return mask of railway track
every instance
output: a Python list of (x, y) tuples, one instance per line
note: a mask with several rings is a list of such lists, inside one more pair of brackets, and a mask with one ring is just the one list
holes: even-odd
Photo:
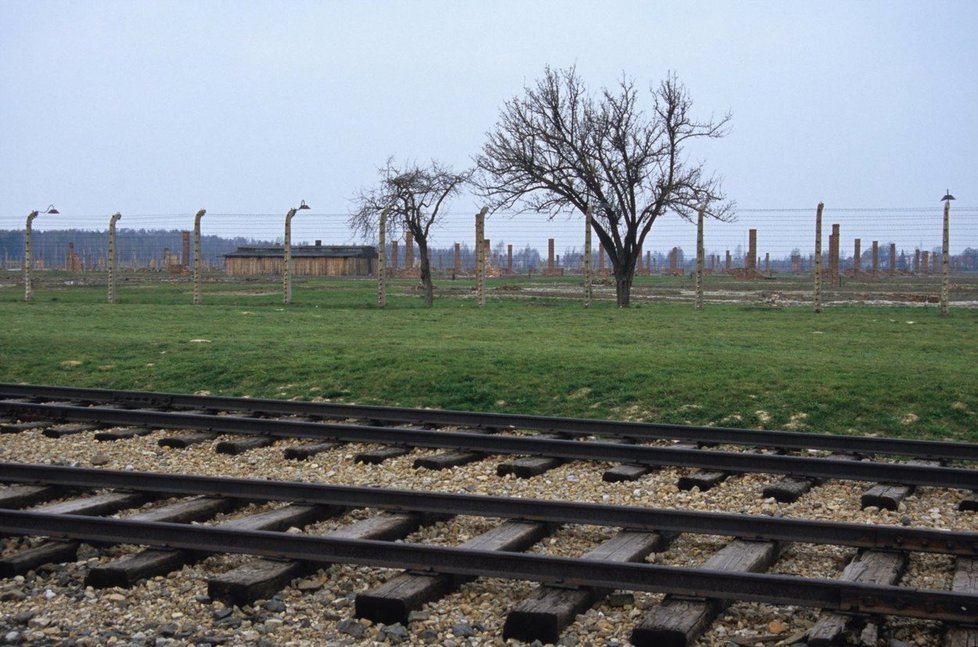
[[(608, 600), (632, 600), (627, 639), (636, 644), (694, 645), (744, 603), (778, 609), (811, 609), (812, 625), (781, 638), (827, 646), (857, 635), (865, 643), (903, 622), (931, 621), (927, 631), (953, 647), (976, 643), (978, 537), (973, 528), (976, 445), (521, 416), (15, 385), (0, 385), (0, 449), (5, 437), (82, 446), (118, 439), (148, 455), (152, 445), (174, 457), (172, 438), (200, 438), (187, 446), (210, 452), (233, 446), (225, 461), (243, 460), (238, 451), (268, 457), (272, 452), (334, 463), (368, 442), (368, 463), (414, 464), (415, 474), (465, 464), (450, 474), (477, 473), (480, 464), (542, 466), (535, 474), (566, 474), (568, 469), (603, 470), (609, 491), (622, 486), (607, 473), (634, 473), (637, 485), (672, 471), (698, 484), (692, 491), (732, 491), (741, 482), (773, 475), (782, 490), (795, 483), (795, 498), (812, 498), (840, 481), (870, 483), (860, 503), (866, 510), (900, 509), (922, 487), (928, 499), (956, 497), (963, 530), (927, 527), (879, 513), (884, 524), (696, 511), (671, 502), (661, 507), (590, 502), (430, 491), (423, 476), (413, 489), (240, 478), (0, 462), (0, 534), (5, 534), (0, 574), (10, 577), (57, 571), (57, 562), (81, 571), (88, 586), (145, 587), (179, 569), (193, 568), (208, 589), (200, 601), (250, 609), (258, 600), (303, 594), (290, 586), (331, 566), (370, 574), (371, 586), (358, 589), (340, 623), (371, 620), (381, 626), (416, 627), (427, 613), (468, 590), (504, 580), (521, 593), (494, 605), (502, 615), (494, 631), (507, 638), (555, 642), (585, 616), (612, 612)], [(842, 551), (845, 563), (822, 579), (791, 571), (790, 563), (808, 550)], [(921, 587), (913, 578), (932, 559), (949, 572), (942, 585)], [(252, 556), (230, 569), (211, 571), (207, 565), (226, 553)], [(701, 540), (711, 547), (695, 565), (681, 557)], [(578, 533), (589, 537), (586, 549), (564, 549), (565, 539)], [(390, 642), (414, 640), (391, 632), (377, 634)], [(710, 485), (707, 474), (734, 475)], [(777, 644), (773, 630), (759, 643)], [(469, 523), (479, 531), (458, 532)], [(772, 487), (761, 493), (770, 502)]]
[(788, 449), (812, 449), (870, 455), (895, 455), (925, 459), (978, 461), (978, 445), (925, 440), (831, 435), (810, 433), (571, 418), (343, 404), (338, 403), (244, 398), (35, 385), (0, 383), (0, 398), (37, 403), (47, 401), (72, 402), (89, 405), (116, 405), (121, 408), (154, 409), (165, 411), (189, 410), (219, 412), (246, 412), (252, 416), (305, 416), (326, 420), (369, 420), (390, 424), (451, 426), (497, 430), (516, 429), (579, 436), (630, 438), (637, 441), (669, 439), (691, 443), (778, 447)]
[[(701, 513), (551, 501), (539, 501), (468, 495), (451, 495), (297, 483), (0, 463), (0, 479), (9, 485), (0, 495), (0, 505), (35, 503), (34, 509), (0, 509), (0, 533), (50, 537), (49, 541), (6, 556), (0, 561), (5, 575), (21, 574), (42, 565), (51, 555), (48, 545), (69, 542), (69, 553), (57, 552), (54, 558), (64, 560), (81, 540), (101, 546), (131, 544), (150, 547), (140, 559), (122, 559), (90, 569), (86, 581), (91, 585), (132, 585), (144, 578), (164, 575), (208, 553), (237, 553), (292, 562), (289, 575), (335, 563), (402, 569), (401, 579), (422, 581), (365, 592), (356, 614), (390, 622), (407, 622), (410, 611), (473, 577), (492, 577), (542, 582), (544, 594), (515, 605), (508, 619), (510, 637), (556, 639), (551, 632), (571, 590), (589, 602), (611, 590), (646, 591), (668, 594), (666, 600), (700, 598), (712, 611), (733, 600), (809, 607), (864, 616), (901, 616), (955, 623), (952, 632), (971, 631), (956, 626), (978, 620), (978, 591), (936, 591), (848, 579), (828, 580), (753, 572), (769, 568), (784, 541), (823, 543), (863, 548), (862, 556), (922, 552), (953, 556), (966, 566), (978, 560), (978, 533)], [(204, 516), (247, 502), (279, 502), (300, 513), (288, 522), (300, 524), (362, 506), (415, 519), (414, 528), (428, 519), (475, 515), (501, 519), (482, 546), (451, 547), (386, 541), (354, 532), (319, 535), (277, 532), (255, 523), (200, 525), (172, 522), (192, 504), (209, 500)], [(654, 550), (662, 550), (678, 532), (737, 536), (724, 550), (733, 562), (749, 560), (757, 550), (769, 556), (764, 568), (685, 568), (650, 564), (640, 560)], [(604, 550), (603, 559), (556, 557), (491, 548), (503, 536), (524, 550), (548, 533), (548, 529), (567, 523), (627, 528), (608, 541), (616, 550)], [(122, 492), (130, 499), (119, 508), (146, 500), (162, 501), (154, 510), (116, 518), (78, 512), (93, 497), (80, 494), (47, 508), (39, 500), (66, 491), (83, 492), (92, 490)], [(671, 611), (663, 605), (635, 627), (631, 640), (637, 644), (676, 644), (674, 625), (688, 621), (688, 605)], [(251, 601), (245, 590), (267, 593), (285, 581), (256, 567), (250, 581), (221, 589), (221, 576), (214, 576), (211, 591), (239, 602)], [(24, 499), (31, 487), (40, 493), (37, 500)]]
[[(97, 431), (100, 427), (129, 427), (129, 435), (154, 428), (179, 429), (194, 433), (163, 439), (160, 443), (178, 448), (209, 441), (221, 433), (248, 437), (219, 443), (216, 450), (235, 454), (286, 439), (305, 439), (312, 443), (288, 451), (302, 458), (330, 448), (337, 442), (386, 444), (385, 449), (359, 454), (358, 460), (377, 462), (406, 453), (408, 447), (443, 449), (446, 453), (415, 465), (438, 469), (477, 461), (492, 453), (526, 457), (500, 467), (499, 473), (535, 476), (570, 460), (603, 461), (617, 464), (604, 475), (627, 473), (627, 478), (637, 478), (660, 466), (678, 466), (704, 469), (706, 477), (689, 481), (703, 490), (733, 472), (788, 475), (797, 487), (796, 496), (826, 478), (897, 484), (905, 488), (932, 486), (978, 491), (978, 471), (965, 467), (949, 467), (940, 463), (952, 460), (964, 464), (978, 460), (978, 444), (806, 434), (702, 427), (684, 434), (678, 426), (552, 418), (303, 403), (48, 387), (36, 389), (0, 384), (0, 415), (25, 418), (31, 422), (0, 424), (0, 431), (23, 431), (42, 421), (82, 424), (54, 426), (48, 433), (55, 435)], [(748, 452), (646, 444), (666, 439), (744, 445), (775, 451)], [(354, 414), (363, 419), (414, 423), (409, 427), (320, 421)], [(856, 453), (874, 456), (894, 455), (922, 459), (914, 463), (852, 460)], [(435, 419), (456, 427), (464, 421), (475, 429), (452, 431), (419, 427)], [(825, 457), (785, 454), (786, 450), (832, 450), (838, 453)], [(506, 430), (520, 429), (549, 430), (549, 434), (515, 435), (500, 432), (504, 421)], [(257, 417), (270, 414), (313, 417), (318, 421)], [(160, 403), (173, 407), (198, 406), (193, 410), (159, 411)], [(152, 408), (131, 408), (138, 402), (152, 404)], [(970, 496), (961, 506), (975, 506)], [(68, 402), (51, 398), (71, 398)]]

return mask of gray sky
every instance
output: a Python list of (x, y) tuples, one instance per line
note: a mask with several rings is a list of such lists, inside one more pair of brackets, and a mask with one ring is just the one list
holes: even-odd
[[(747, 2), (503, 1), (325, 2), (172, 2), (6, 0), (0, 10), (0, 228), (20, 228), (27, 211), (53, 203), (63, 212), (56, 224), (104, 228), (109, 213), (122, 211), (125, 226), (153, 227), (152, 214), (188, 214), (202, 207), (215, 214), (281, 214), (304, 198), (320, 214), (345, 214), (357, 189), (372, 184), (386, 157), (424, 161), (434, 158), (459, 168), (470, 164), (505, 102), (540, 77), (545, 66), (575, 66), (593, 88), (614, 83), (623, 72), (645, 87), (674, 70), (690, 90), (697, 116), (733, 114), (731, 134), (691, 152), (723, 177), (727, 194), (745, 209), (813, 207), (820, 200), (839, 207), (934, 207), (947, 186), (963, 205), (977, 204), (978, 174), (978, 1)], [(469, 213), (476, 203), (461, 199), (452, 210)]]

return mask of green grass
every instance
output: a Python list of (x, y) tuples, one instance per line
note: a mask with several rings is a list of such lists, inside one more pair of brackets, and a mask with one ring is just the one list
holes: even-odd
[[(710, 305), (698, 313), (687, 303), (645, 303), (623, 311), (604, 300), (585, 311), (577, 299), (493, 297), (483, 310), (469, 297), (471, 282), (441, 280), (434, 309), (425, 309), (409, 281), (393, 282), (386, 310), (375, 307), (375, 284), (368, 281), (297, 281), (292, 306), (282, 306), (280, 285), (272, 280), (206, 284), (203, 306), (191, 306), (189, 282), (120, 281), (119, 304), (106, 304), (104, 285), (67, 285), (58, 277), (36, 287), (35, 303), (23, 303), (21, 286), (0, 287), (0, 377), (3, 381), (270, 397), (329, 398), (355, 402), (769, 428), (797, 427), (810, 431), (978, 440), (978, 310), (956, 309), (944, 319), (935, 307), (836, 307), (816, 316), (808, 307), (769, 308), (746, 305)], [(580, 278), (557, 281), (555, 286), (574, 286)]]

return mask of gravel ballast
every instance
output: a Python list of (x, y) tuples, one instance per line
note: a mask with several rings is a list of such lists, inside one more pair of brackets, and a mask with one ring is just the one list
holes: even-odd
[[(457, 591), (414, 612), (406, 625), (382, 625), (354, 618), (354, 596), (388, 580), (396, 571), (335, 565), (304, 576), (272, 598), (237, 608), (208, 599), (206, 577), (228, 571), (251, 557), (214, 555), (169, 575), (145, 580), (130, 589), (85, 587), (87, 570), (139, 549), (133, 546), (97, 548), (83, 544), (74, 563), (47, 566), (0, 582), (0, 644), (75, 645), (337, 645), (385, 644), (461, 646), (500, 645), (506, 613), (536, 588), (537, 584), (484, 578), (465, 584)], [(762, 498), (762, 489), (780, 477), (761, 474), (735, 475), (709, 491), (680, 491), (675, 484), (686, 468), (662, 468), (632, 482), (607, 483), (600, 479), (607, 463), (569, 463), (534, 478), (497, 477), (496, 468), (509, 457), (491, 457), (453, 469), (434, 471), (413, 468), (415, 459), (438, 452), (420, 449), (378, 465), (354, 463), (353, 456), (369, 446), (348, 443), (303, 461), (285, 460), (281, 451), (299, 441), (283, 441), (236, 456), (215, 453), (214, 448), (224, 437), (185, 450), (160, 448), (157, 441), (176, 432), (156, 431), (148, 435), (112, 442), (96, 442), (90, 432), (54, 439), (34, 430), (0, 436), (0, 461), (73, 465), (85, 467), (284, 480), (577, 501), (975, 531), (976, 514), (956, 509), (966, 492), (919, 488), (892, 511), (860, 508), (860, 495), (870, 484), (840, 481), (827, 482), (790, 504)], [(735, 602), (696, 645), (773, 645), (799, 643), (818, 617), (817, 610)], [(663, 596), (639, 592), (629, 596), (611, 596), (576, 618), (560, 639), (563, 645), (626, 645), (633, 627)], [(837, 578), (856, 551), (848, 548), (796, 544), (785, 546), (772, 573)], [(581, 555), (614, 535), (615, 529), (576, 525), (562, 527), (535, 545), (529, 552), (563, 556)], [(681, 535), (664, 552), (651, 554), (648, 562), (695, 567), (730, 540), (726, 537)], [(465, 517), (421, 527), (403, 541), (456, 545), (490, 529), (497, 521)], [(954, 566), (953, 559), (938, 555), (912, 555), (902, 586), (948, 588)], [(894, 619), (879, 634), (922, 647), (937, 647), (943, 640), (937, 623)], [(355, 511), (307, 527), (304, 532), (325, 532), (373, 514), (368, 511)], [(0, 539), (0, 550), (5, 555), (41, 540), (11, 537)], [(249, 506), (206, 522), (210, 524), (266, 506)], [(167, 503), (158, 500), (143, 509)]]

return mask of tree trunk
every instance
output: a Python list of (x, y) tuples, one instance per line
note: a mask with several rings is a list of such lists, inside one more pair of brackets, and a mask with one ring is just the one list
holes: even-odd
[(419, 248), (420, 266), (420, 278), (423, 285), (424, 297), (425, 305), (429, 307), (433, 306), (433, 282), (431, 272), (429, 254), (426, 238), (415, 236)]
[(616, 288), (616, 297), (618, 308), (625, 308), (630, 307), (630, 293), (634, 277), (636, 258), (633, 254), (628, 254), (613, 265), (613, 274), (615, 278)]

